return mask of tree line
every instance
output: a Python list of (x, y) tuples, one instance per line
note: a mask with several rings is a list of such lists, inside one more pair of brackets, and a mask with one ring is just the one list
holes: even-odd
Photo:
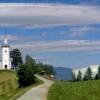
[(88, 69), (87, 67), (87, 70), (84, 75), (84, 76), (83, 78), (82, 74), (80, 70), (78, 71), (78, 75), (76, 77), (75, 72), (72, 72), (72, 80), (74, 81), (78, 81), (85, 80), (83, 81), (87, 80), (98, 79), (100, 79), (100, 67), (99, 65), (97, 73), (93, 78), (92, 73), (90, 66)]
[(30, 55), (26, 55), (25, 60), (24, 62), (22, 56), (22, 55), (19, 49), (15, 49), (10, 52), (10, 56), (12, 60), (12, 69), (15, 69), (17, 72), (18, 80), (20, 87), (24, 87), (32, 84), (36, 82), (36, 79), (35, 74), (37, 74), (41, 72), (44, 72), (48, 75), (52, 75), (50, 74), (54, 75), (54, 73), (53, 66), (48, 64), (38, 63), (37, 63), (35, 59), (33, 59)]

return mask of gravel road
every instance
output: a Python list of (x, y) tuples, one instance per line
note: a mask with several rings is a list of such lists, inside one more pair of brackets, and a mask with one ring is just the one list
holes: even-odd
[(44, 83), (43, 84), (36, 87), (34, 87), (23, 95), (19, 98), (16, 100), (46, 100), (47, 95), (48, 91), (48, 89), (53, 83), (53, 81), (45, 79), (45, 78), (38, 76), (37, 75), (38, 78), (44, 81)]

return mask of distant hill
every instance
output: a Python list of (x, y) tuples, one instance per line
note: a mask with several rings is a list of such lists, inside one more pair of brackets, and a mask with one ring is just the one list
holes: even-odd
[(55, 74), (55, 79), (58, 80), (71, 80), (71, 75), (72, 69), (68, 68), (60, 67), (56, 67), (54, 68)]

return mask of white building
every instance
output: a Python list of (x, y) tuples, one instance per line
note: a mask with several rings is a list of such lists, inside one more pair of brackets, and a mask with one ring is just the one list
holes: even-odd
[(73, 68), (72, 72), (75, 76), (77, 78), (79, 70), (81, 72), (82, 76), (83, 79), (85, 74), (86, 73), (88, 68), (91, 68), (92, 74), (92, 76), (94, 79), (98, 71), (98, 68), (100, 65), (90, 65), (90, 66), (82, 68), (74, 69)]
[(1, 46), (2, 50), (2, 66), (0, 66), (0, 69), (5, 69), (10, 70), (11, 68), (10, 54), (10, 47), (7, 40), (6, 34), (5, 33), (4, 44)]

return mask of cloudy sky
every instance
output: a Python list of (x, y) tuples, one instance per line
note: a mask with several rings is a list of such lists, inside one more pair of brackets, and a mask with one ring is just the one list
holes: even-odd
[(23, 57), (28, 54), (29, 54), (38, 61), (51, 64), (55, 66), (56, 67), (58, 66), (74, 68), (79, 67), (87, 66), (91, 64), (100, 64), (100, 0), (0, 0), (0, 46), (3, 42), (5, 31), (6, 29), (7, 31), (7, 37), (11, 46), (11, 49), (15, 48), (19, 48), (22, 51)]

